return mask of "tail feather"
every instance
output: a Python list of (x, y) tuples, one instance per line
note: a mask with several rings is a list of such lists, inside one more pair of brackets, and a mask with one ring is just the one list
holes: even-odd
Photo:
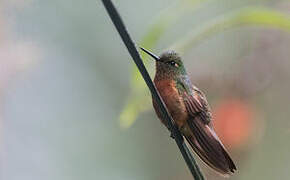
[(187, 140), (192, 147), (192, 148), (197, 154), (207, 165), (215, 170), (221, 174), (225, 176), (230, 174), (234, 172), (235, 169), (236, 171), (236, 167), (235, 165), (222, 144), (212, 128), (205, 124), (197, 117), (193, 120), (189, 120), (187, 123), (188, 126), (191, 131), (191, 133), (184, 133)]

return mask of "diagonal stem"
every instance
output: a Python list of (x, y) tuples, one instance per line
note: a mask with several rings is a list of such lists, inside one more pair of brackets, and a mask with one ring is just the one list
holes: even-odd
[(156, 101), (161, 111), (164, 118), (168, 121), (169, 127), (180, 150), (186, 163), (192, 174), (195, 180), (204, 180), (204, 177), (201, 172), (197, 164), (190, 151), (185, 143), (183, 138), (179, 130), (172, 119), (165, 105), (155, 87), (147, 71), (137, 50), (135, 45), (128, 32), (121, 18), (116, 9), (110, 0), (102, 0), (103, 3), (110, 17), (129, 52), (138, 68), (141, 74), (147, 85), (150, 90), (153, 97)]

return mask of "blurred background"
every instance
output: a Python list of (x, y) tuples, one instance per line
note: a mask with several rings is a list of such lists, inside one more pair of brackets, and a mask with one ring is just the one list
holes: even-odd
[[(0, 180), (77, 180), (81, 179), (158, 180), (192, 179), (183, 159), (175, 143), (169, 136), (169, 132), (162, 126), (152, 109), (150, 94), (113, 26), (100, 1), (52, 0), (48, 1), (36, 0), (1, 0), (0, 5), (0, 170)], [(288, 179), (290, 166), (290, 135), (289, 106), (290, 50), (290, 2), (285, 0), (181, 0), (137, 1), (123, 0), (114, 2), (135, 41), (158, 55), (166, 49), (174, 49), (182, 55), (193, 83), (205, 92), (214, 114), (215, 129), (237, 164), (238, 170), (230, 179), (242, 180), (255, 179), (271, 180), (276, 179)], [(207, 179), (223, 179), (199, 162)], [(154, 65), (152, 60), (143, 54), (146, 66), (154, 77)]]

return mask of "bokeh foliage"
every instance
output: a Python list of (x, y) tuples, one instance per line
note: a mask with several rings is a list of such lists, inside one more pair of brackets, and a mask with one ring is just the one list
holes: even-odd
[[(274, 28), (289, 32), (290, 32), (290, 15), (276, 10), (259, 6), (246, 6), (248, 7), (239, 8), (229, 12), (227, 12), (206, 22), (204, 22), (199, 26), (190, 28), (185, 36), (176, 40), (176, 42), (168, 46), (167, 49), (175, 50), (181, 54), (185, 54), (193, 48), (207, 39), (225, 31), (235, 28), (239, 28), (245, 26), (260, 26), (264, 28)], [(167, 8), (156, 17), (153, 20), (153, 22), (144, 36), (140, 43), (141, 46), (152, 50), (155, 48), (162, 37), (169, 29), (174, 28), (174, 24), (176, 23), (189, 13), (193, 13), (201, 6), (207, 3), (207, 0), (201, 1), (182, 0), (175, 3)], [(123, 110), (120, 115), (120, 123), (121, 127), (126, 128), (130, 127), (136, 120), (139, 114), (150, 109), (151, 108), (150, 95), (140, 75), (135, 66), (133, 66), (132, 69), (130, 94)], [(141, 54), (146, 66), (150, 62), (149, 57), (142, 53)], [(149, 72), (153, 73), (153, 68), (149, 68)]]

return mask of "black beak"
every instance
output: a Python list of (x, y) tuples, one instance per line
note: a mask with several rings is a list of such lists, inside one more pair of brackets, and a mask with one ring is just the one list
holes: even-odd
[(145, 49), (141, 47), (139, 48), (142, 50), (153, 58), (157, 61), (160, 61), (160, 58), (156, 55)]

